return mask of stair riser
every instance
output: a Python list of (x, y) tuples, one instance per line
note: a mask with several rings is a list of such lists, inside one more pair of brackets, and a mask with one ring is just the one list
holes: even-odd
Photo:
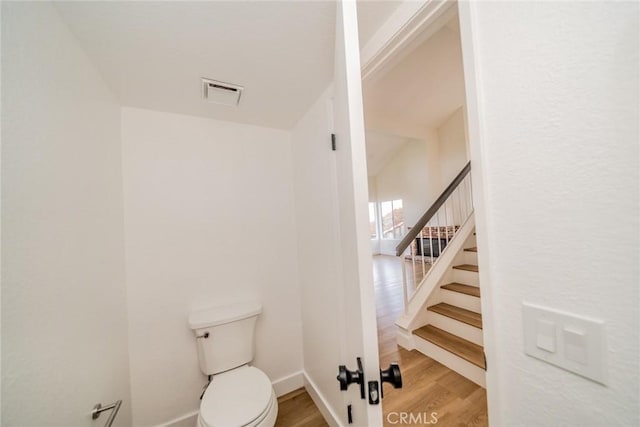
[(467, 324), (443, 315), (428, 310), (427, 315), (427, 323), (466, 340), (481, 346), (483, 345), (483, 341), (482, 330), (473, 326)]
[(422, 353), (446, 366), (482, 387), (486, 388), (485, 370), (463, 359), (456, 355), (433, 344), (432, 343), (417, 336), (414, 336), (415, 344), (415, 348)]
[(453, 281), (456, 282), (472, 286), (479, 286), (479, 277), (478, 279), (479, 274), (475, 272), (467, 271), (465, 270), (453, 269)]
[(480, 298), (458, 292), (452, 291), (445, 289), (441, 289), (441, 293), (443, 302), (478, 313), (481, 313), (481, 307)]
[(468, 264), (477, 265), (478, 265), (478, 263), (477, 252), (472, 252), (464, 251), (463, 253), (464, 263)]

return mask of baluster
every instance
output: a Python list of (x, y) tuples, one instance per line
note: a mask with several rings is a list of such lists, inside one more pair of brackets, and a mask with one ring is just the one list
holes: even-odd
[(448, 237), (448, 228), (449, 220), (447, 210), (447, 202), (449, 199), (448, 197), (445, 201), (443, 206), (444, 210), (444, 216), (445, 220), (444, 229), (445, 237), (444, 235), (445, 241), (445, 247), (449, 244)]
[(401, 260), (403, 277), (403, 290), (404, 310), (406, 315), (408, 308), (408, 291), (407, 287), (408, 279), (407, 281), (406, 262), (406, 257), (408, 250), (410, 255), (412, 250), (413, 245), (410, 245), (401, 256)]
[(471, 175), (469, 175), (469, 198), (471, 206), (471, 209), (473, 209), (473, 183), (471, 180)]
[(432, 228), (432, 220), (431, 220), (428, 222), (429, 226), (429, 234), (430, 254), (430, 268), (432, 267), (434, 262), (433, 257), (433, 247)]
[(465, 221), (466, 221), (467, 217), (465, 213), (463, 213), (461, 199), (460, 187), (458, 187), (457, 190), (457, 200), (456, 202), (458, 207), (459, 213), (459, 222), (458, 224), (460, 228)]
[(439, 253), (438, 257), (440, 257), (442, 252), (441, 239), (441, 219), (440, 215), (441, 209), (439, 209), (436, 213), (437, 226), (436, 233), (438, 243)]
[[(424, 245), (424, 229), (421, 229), (420, 234), (420, 249), (421, 259), (422, 273), (422, 277), (420, 280), (420, 282), (425, 275), (425, 266)], [(417, 290), (418, 285), (418, 281), (416, 279), (416, 283), (415, 286)]]
[(411, 279), (415, 284), (416, 265), (415, 261), (415, 257), (416, 257), (418, 252), (417, 248), (418, 242), (414, 241), (411, 246), (414, 250), (412, 252), (411, 257), (412, 267), (411, 271), (412, 277), (411, 275)]

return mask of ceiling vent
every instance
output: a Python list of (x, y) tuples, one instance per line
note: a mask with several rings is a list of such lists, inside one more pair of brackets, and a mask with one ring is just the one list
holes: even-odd
[(239, 105), (242, 92), (244, 88), (241, 86), (231, 84), (208, 79), (202, 77), (202, 91), (203, 99), (208, 102), (222, 105), (235, 106)]

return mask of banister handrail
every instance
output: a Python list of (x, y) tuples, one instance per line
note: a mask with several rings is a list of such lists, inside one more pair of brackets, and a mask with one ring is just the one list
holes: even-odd
[(396, 249), (396, 256), (401, 256), (402, 254), (413, 241), (431, 219), (463, 180), (471, 170), (471, 164), (469, 161), (461, 171), (425, 213), (408, 232), (397, 246)]

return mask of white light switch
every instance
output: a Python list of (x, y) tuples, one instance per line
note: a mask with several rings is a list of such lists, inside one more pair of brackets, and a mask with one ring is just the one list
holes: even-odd
[(604, 384), (606, 383), (606, 348), (604, 322), (597, 320), (523, 302), (523, 318), (525, 353), (529, 355), (577, 374)]
[(545, 320), (537, 319), (537, 340), (536, 344), (539, 349), (545, 350), (552, 353), (556, 351), (556, 328), (555, 323)]
[(563, 332), (565, 347), (565, 354), (567, 359), (587, 365), (587, 354), (588, 346), (586, 332), (569, 329), (564, 329)]

